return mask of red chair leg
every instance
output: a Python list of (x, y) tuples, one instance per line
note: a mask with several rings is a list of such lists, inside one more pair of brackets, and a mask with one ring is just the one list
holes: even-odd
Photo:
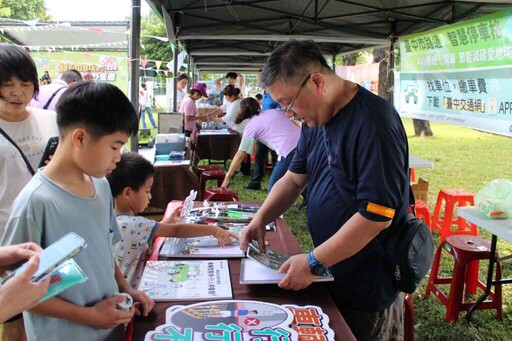
[(429, 278), (426, 290), (424, 295), (423, 298), (426, 299), (435, 288), (435, 283), (438, 276), (440, 264), (440, 259), (442, 251), (444, 247), (444, 243), (443, 241), (437, 249), (434, 257), (433, 264), (431, 269)]
[(446, 315), (445, 319), (446, 322), (457, 321), (458, 319), (459, 313), (461, 310), (461, 306), (463, 298), (464, 280), (466, 265), (465, 263), (456, 259), (454, 267), (453, 275), (451, 283)]
[(405, 295), (404, 304), (404, 341), (414, 341), (414, 311), (413, 298), (411, 294), (407, 294)]
[(474, 261), (470, 261), (467, 265), (466, 272), (466, 287), (465, 294), (468, 295), (476, 295), (477, 284), (478, 282), (479, 260), (472, 260)]

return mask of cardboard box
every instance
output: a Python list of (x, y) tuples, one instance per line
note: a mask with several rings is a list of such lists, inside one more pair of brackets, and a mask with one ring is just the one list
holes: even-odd
[(426, 204), (428, 201), (428, 190), (429, 182), (421, 178), (416, 182), (412, 183), (411, 182), (411, 186), (416, 200), (421, 200), (425, 202)]

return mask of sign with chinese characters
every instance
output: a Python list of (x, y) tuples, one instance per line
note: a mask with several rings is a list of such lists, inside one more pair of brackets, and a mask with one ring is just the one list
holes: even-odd
[(186, 306), (174, 306), (169, 308), (166, 313), (166, 324), (157, 327), (155, 331), (148, 332), (145, 337), (145, 341), (170, 340), (191, 341), (195, 340), (248, 341), (286, 341), (297, 340), (301, 341), (312, 340), (334, 340), (334, 333), (328, 325), (329, 319), (318, 306), (313, 306), (277, 305), (270, 303), (254, 301), (232, 300), (199, 303)]
[(114, 51), (102, 52), (38, 52), (32, 51), (31, 55), (35, 62), (37, 67), (39, 76), (43, 75), (47, 70), (53, 80), (59, 79), (63, 72), (72, 69), (79, 71), (85, 80), (91, 80), (99, 82), (107, 82), (115, 85), (120, 88), (123, 92), (127, 93), (128, 87), (128, 66), (126, 52), (118, 52)]
[(420, 33), (405, 36), (400, 38), (401, 72), (473, 68), (477, 67), (504, 66), (512, 64), (512, 9), (507, 9), (493, 14)]
[(394, 83), (400, 86), (395, 89), (395, 103), (401, 116), (427, 120), (438, 121), (460, 125), (509, 136), (512, 136), (512, 99), (510, 95), (512, 87), (512, 67), (467, 71), (423, 73), (399, 73), (400, 81)]
[(360, 85), (366, 89), (378, 95), (379, 64), (380, 63), (374, 63), (372, 64), (362, 65), (348, 66), (336, 65), (336, 74), (340, 77), (347, 80), (354, 82)]

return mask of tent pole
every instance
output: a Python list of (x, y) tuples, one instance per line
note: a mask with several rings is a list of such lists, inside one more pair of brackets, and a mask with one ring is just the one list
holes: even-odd
[(177, 86), (178, 66), (178, 44), (176, 40), (173, 46), (173, 58), (174, 62), (173, 75), (173, 112), (177, 112), (178, 108), (177, 107), (177, 100), (176, 102), (177, 94)]
[[(140, 57), (140, 46), (141, 24), (140, 0), (132, 0), (131, 30), (129, 58), (130, 62), (130, 96), (132, 104), (134, 106), (140, 121), (139, 98), (139, 89)], [(131, 151), (138, 152), (138, 132), (130, 137), (130, 147)]]
[(389, 101), (393, 106), (394, 102), (394, 79), (395, 61), (395, 57), (394, 53), (395, 49), (395, 45), (397, 40), (396, 20), (391, 20), (391, 28), (392, 34), (390, 37), (389, 52), (388, 50), (389, 56), (388, 75), (389, 93), (390, 91), (389, 97)]

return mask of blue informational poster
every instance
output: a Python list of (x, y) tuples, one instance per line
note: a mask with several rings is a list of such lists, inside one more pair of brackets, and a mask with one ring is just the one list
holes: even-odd
[(497, 68), (447, 72), (427, 72), (401, 73), (397, 75), (400, 80), (396, 82), (395, 97), (395, 104), (401, 116), (450, 123), (475, 128), (481, 130), (508, 136), (512, 136), (512, 67), (501, 67)]

